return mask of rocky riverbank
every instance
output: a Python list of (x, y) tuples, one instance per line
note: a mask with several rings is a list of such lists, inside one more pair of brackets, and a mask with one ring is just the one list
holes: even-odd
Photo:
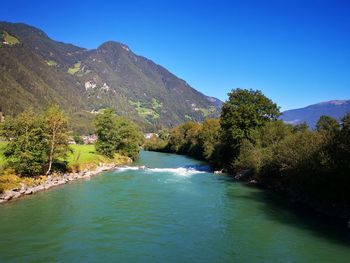
[(31, 195), (36, 193), (40, 191), (47, 190), (56, 186), (63, 185), (75, 180), (82, 179), (87, 179), (104, 171), (110, 170), (118, 166), (120, 166), (113, 163), (109, 163), (107, 164), (101, 164), (94, 170), (85, 170), (78, 172), (67, 173), (59, 174), (53, 174), (48, 176), (37, 185), (29, 186), (23, 183), (20, 183), (20, 187), (13, 189), (5, 191), (0, 195), (0, 204), (15, 199), (19, 198), (26, 195)]

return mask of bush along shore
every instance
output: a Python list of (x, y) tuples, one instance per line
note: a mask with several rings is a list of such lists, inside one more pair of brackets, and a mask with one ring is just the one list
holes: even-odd
[(72, 181), (80, 179), (88, 179), (105, 171), (107, 171), (124, 164), (130, 164), (133, 160), (129, 158), (125, 158), (123, 163), (100, 163), (97, 167), (90, 169), (86, 169), (82, 171), (73, 172), (69, 173), (54, 173), (50, 175), (46, 176), (41, 176), (36, 179), (30, 180), (29, 184), (26, 179), (18, 183), (18, 187), (9, 190), (5, 190), (4, 192), (0, 194), (0, 204), (15, 199), (19, 198), (26, 195), (31, 195), (36, 193), (40, 191), (47, 190), (54, 187), (66, 184)]
[(207, 119), (202, 123), (188, 122), (176, 127), (169, 131), (163, 131), (145, 142), (144, 149), (150, 150), (175, 153), (188, 155), (209, 162), (216, 171), (222, 171), (232, 176), (237, 180), (242, 180), (254, 185), (258, 185), (278, 193), (286, 200), (307, 206), (313, 210), (329, 216), (336, 217), (349, 222), (350, 216), (350, 113), (346, 114), (339, 123), (336, 119), (326, 116), (321, 116), (314, 129), (309, 128), (306, 124), (294, 125), (287, 124), (278, 119), (280, 114), (278, 106), (259, 91), (237, 89), (229, 93), (229, 98), (223, 105), (220, 119)]

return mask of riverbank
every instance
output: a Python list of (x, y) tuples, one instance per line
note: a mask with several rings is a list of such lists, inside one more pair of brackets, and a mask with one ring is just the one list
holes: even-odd
[[(94, 145), (72, 145), (71, 147), (72, 151), (67, 155), (68, 169), (69, 172), (57, 173), (48, 176), (44, 175), (33, 178), (34, 177), (22, 177), (15, 175), (13, 171), (4, 171), (0, 176), (0, 203), (4, 203), (10, 200), (17, 199), (23, 196), (34, 194), (40, 191), (47, 190), (53, 187), (66, 184), (72, 181), (80, 179), (87, 179), (104, 171), (110, 170), (118, 166), (132, 163), (130, 158), (116, 154), (114, 159), (110, 159), (97, 153), (96, 152)], [(0, 145), (0, 167), (5, 163), (1, 153), (4, 148), (5, 144), (3, 141)]]
[(18, 184), (21, 186), (8, 190), (7, 190), (0, 194), (0, 204), (12, 200), (17, 199), (26, 195), (31, 195), (41, 191), (47, 190), (51, 188), (66, 184), (73, 181), (81, 179), (88, 179), (93, 176), (97, 175), (105, 171), (107, 171), (124, 164), (129, 164), (133, 161), (130, 159), (126, 159), (125, 163), (106, 163), (98, 165), (95, 169), (87, 169), (78, 172), (64, 173), (61, 174), (57, 173), (47, 176), (42, 176), (36, 180), (33, 181), (33, 185), (29, 185), (22, 182)]

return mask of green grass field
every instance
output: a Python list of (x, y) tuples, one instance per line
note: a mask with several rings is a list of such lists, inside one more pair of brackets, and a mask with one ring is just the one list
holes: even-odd
[(45, 62), (50, 66), (57, 66), (57, 62), (53, 60), (50, 60)]
[[(112, 162), (121, 163), (125, 161), (125, 157), (119, 156), (121, 155), (116, 155), (115, 159), (111, 160), (101, 155), (97, 154), (94, 145), (69, 145), (73, 152), (68, 154), (68, 166), (75, 169), (86, 168), (97, 165), (102, 162), (103, 163), (107, 163)], [(5, 146), (6, 142), (0, 142), (0, 166), (4, 164), (3, 150)]]
[[(129, 104), (130, 104), (135, 107), (136, 110), (140, 116), (144, 118), (149, 117), (150, 117), (153, 119), (158, 119), (160, 116), (154, 109), (143, 107), (140, 101), (135, 101), (129, 100)], [(152, 107), (160, 108), (158, 107), (160, 107), (156, 99), (153, 101), (152, 102)]]
[(9, 45), (13, 45), (21, 43), (20, 42), (17, 38), (9, 34), (8, 32), (4, 31), (2, 32), (4, 33), (2, 33), (4, 41), (8, 43)]
[(155, 111), (156, 110), (162, 107), (162, 103), (160, 103), (157, 99), (153, 98), (152, 99), (152, 107)]
[(208, 108), (210, 109), (201, 108), (199, 109), (202, 113), (204, 117), (206, 117), (211, 114), (215, 112), (215, 108), (213, 107)]
[(80, 69), (81, 64), (82, 63), (78, 62), (74, 64), (74, 67), (70, 68), (69, 68), (67, 72), (72, 75), (76, 74)]
[(96, 163), (96, 164), (104, 159), (104, 157), (96, 153), (94, 145), (72, 145), (70, 146), (73, 151), (73, 153), (68, 154), (68, 163), (70, 166), (74, 164), (81, 164)]
[(116, 164), (120, 164), (125, 163), (127, 162), (127, 158), (123, 156), (116, 154), (114, 159), (108, 159), (108, 158), (97, 153), (96, 154), (95, 146), (93, 145), (72, 145), (70, 146), (73, 151), (73, 152), (68, 155), (68, 166), (72, 168), (74, 170), (79, 169), (79, 170), (87, 168), (92, 168), (100, 163), (110, 163), (112, 162)]

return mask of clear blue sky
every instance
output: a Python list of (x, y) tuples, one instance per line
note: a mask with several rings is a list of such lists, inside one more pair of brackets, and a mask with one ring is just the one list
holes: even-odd
[(88, 48), (95, 48), (105, 41), (114, 40), (127, 44), (135, 53), (145, 56), (162, 65), (197, 89), (206, 94), (225, 100), (229, 91), (237, 87), (259, 89), (281, 106), (283, 110), (305, 106), (317, 102), (334, 99), (350, 99), (350, 1), (331, 0), (327, 1), (294, 0), (228, 1), (192, 1), (188, 0), (168, 1), (137, 0), (107, 1), (12, 1), (2, 1), (0, 9), (0, 20), (27, 23), (42, 29), (53, 39)]

